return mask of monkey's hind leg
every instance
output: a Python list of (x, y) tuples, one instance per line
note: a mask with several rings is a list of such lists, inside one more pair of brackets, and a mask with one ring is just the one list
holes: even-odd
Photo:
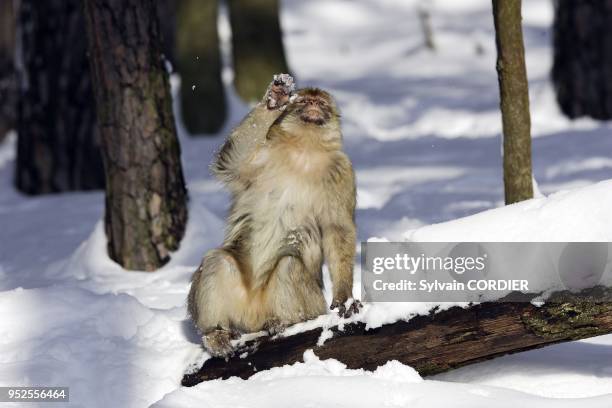
[(221, 249), (216, 249), (209, 252), (204, 258), (201, 265), (192, 278), (192, 283), (188, 299), (188, 310), (197, 328), (204, 334), (203, 339), (204, 346), (213, 356), (227, 356), (233, 353), (230, 340), (238, 336), (234, 328), (243, 320), (243, 316), (247, 306), (248, 292), (242, 281), (239, 264), (229, 252)]
[(269, 281), (269, 287), (267, 292), (269, 308), (272, 314), (266, 326), (270, 327), (269, 332), (277, 332), (286, 326), (302, 321), (314, 318), (326, 312), (326, 306), (322, 289), (322, 276), (321, 272), (322, 260), (322, 254), (318, 227), (314, 224), (307, 224), (301, 227), (288, 231), (279, 251), (279, 259)]
[(317, 270), (309, 270), (300, 259), (290, 256), (284, 256), (278, 263), (268, 287), (268, 301), (272, 316), (266, 325), (268, 330), (273, 334), (292, 324), (314, 318), (326, 312), (326, 304), (323, 294), (321, 281)]

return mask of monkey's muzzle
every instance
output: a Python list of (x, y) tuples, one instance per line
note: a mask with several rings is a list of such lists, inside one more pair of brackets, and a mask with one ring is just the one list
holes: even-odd
[(324, 112), (320, 108), (312, 106), (308, 106), (301, 111), (300, 116), (301, 120), (305, 122), (319, 125), (323, 125), (325, 123), (326, 119)]

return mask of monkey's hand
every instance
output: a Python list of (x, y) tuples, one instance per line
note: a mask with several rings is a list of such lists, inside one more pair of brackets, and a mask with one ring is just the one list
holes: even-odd
[(230, 357), (235, 352), (230, 341), (239, 337), (239, 333), (229, 330), (219, 328), (206, 333), (203, 337), (203, 343), (205, 348), (212, 356), (224, 358)]
[(353, 314), (357, 314), (363, 306), (361, 302), (356, 299), (350, 298), (343, 302), (338, 300), (334, 300), (331, 305), (329, 309), (333, 310), (337, 309), (337, 314), (341, 317), (347, 318), (352, 316)]
[(295, 89), (295, 85), (293, 77), (288, 74), (278, 74), (273, 76), (273, 80), (268, 87), (265, 98), (266, 105), (269, 110), (283, 110), (289, 102)]

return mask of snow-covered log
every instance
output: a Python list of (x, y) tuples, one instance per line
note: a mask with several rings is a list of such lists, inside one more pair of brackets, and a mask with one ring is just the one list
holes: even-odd
[(318, 346), (319, 340), (324, 329), (318, 328), (287, 337), (261, 337), (246, 343), (230, 359), (212, 358), (207, 360), (197, 372), (184, 375), (183, 386), (192, 386), (207, 380), (237, 376), (245, 379), (259, 371), (302, 361), (305, 350), (312, 349), (320, 359), (332, 358), (342, 362), (349, 368), (363, 368), (371, 371), (391, 360), (397, 360), (414, 368), (422, 375), (431, 375), (506, 354), (529, 350), (557, 343), (591, 337), (612, 332), (612, 288), (597, 287), (577, 293), (559, 292), (550, 296), (545, 304), (538, 306), (528, 303), (482, 303), (467, 308), (455, 307), (439, 312), (432, 310), (428, 316), (418, 316), (406, 321), (400, 321), (373, 329), (367, 329), (366, 324), (361, 322), (345, 324), (341, 331), (338, 327), (332, 328), (333, 336)]

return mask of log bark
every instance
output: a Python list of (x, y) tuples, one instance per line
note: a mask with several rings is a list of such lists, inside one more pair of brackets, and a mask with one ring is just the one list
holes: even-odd
[(238, 95), (247, 102), (255, 102), (260, 99), (262, 90), (266, 89), (271, 77), (275, 74), (289, 72), (284, 51), (282, 33), (279, 18), (279, 0), (228, 0), (232, 38), (232, 51), (235, 77), (234, 84)]
[(19, 39), (22, 58), (20, 62), (17, 127), (18, 136), (15, 182), (18, 189), (27, 194), (41, 194), (77, 190), (104, 189), (104, 173), (99, 138), (96, 128), (95, 109), (89, 66), (86, 52), (87, 42), (83, 34), (85, 27), (80, 0), (50, 0), (46, 1), (22, 0), (19, 11)]
[(556, 0), (555, 5), (555, 17), (553, 26), (554, 40), (554, 61), (552, 73), (558, 104), (565, 115), (572, 119), (587, 116), (600, 120), (612, 120), (612, 29), (612, 0)]
[(431, 375), (499, 356), (537, 348), (552, 344), (600, 335), (612, 332), (612, 289), (598, 287), (576, 294), (561, 292), (554, 294), (541, 308), (528, 303), (483, 303), (467, 308), (455, 307), (425, 316), (417, 316), (407, 321), (401, 321), (368, 330), (363, 322), (346, 324), (343, 329), (332, 327), (333, 337), (320, 346), (316, 344), (323, 330), (319, 328), (292, 336), (276, 338), (262, 337), (248, 342), (230, 359), (211, 358), (205, 362), (199, 371), (185, 375), (182, 382), (183, 386), (192, 386), (204, 381), (235, 376), (245, 379), (259, 371), (303, 361), (303, 353), (310, 348), (321, 359), (335, 358), (353, 369), (361, 368), (373, 370), (391, 360), (397, 360), (414, 368), (422, 375)]
[(218, 0), (180, 0), (178, 4), (177, 21), (177, 67), (181, 78), (180, 97), (181, 112), (184, 125), (188, 132), (193, 135), (211, 134), (219, 131), (225, 122), (227, 114), (226, 99), (222, 78), (222, 64), (217, 27)]
[(530, 121), (528, 85), (525, 63), (521, 18), (521, 0), (493, 0), (493, 12), (496, 36), (497, 54), (497, 67), (500, 95), (500, 104), (503, 126), (503, 163), (504, 173), (505, 203), (509, 204), (533, 198)]
[(154, 0), (86, 0), (85, 4), (92, 72), (107, 183), (105, 219), (109, 256), (127, 269), (152, 271), (169, 261), (170, 251), (177, 249), (184, 233), (187, 216), (186, 202), (187, 196), (180, 158), (180, 149), (173, 116), (168, 76), (161, 53), (160, 31)]

